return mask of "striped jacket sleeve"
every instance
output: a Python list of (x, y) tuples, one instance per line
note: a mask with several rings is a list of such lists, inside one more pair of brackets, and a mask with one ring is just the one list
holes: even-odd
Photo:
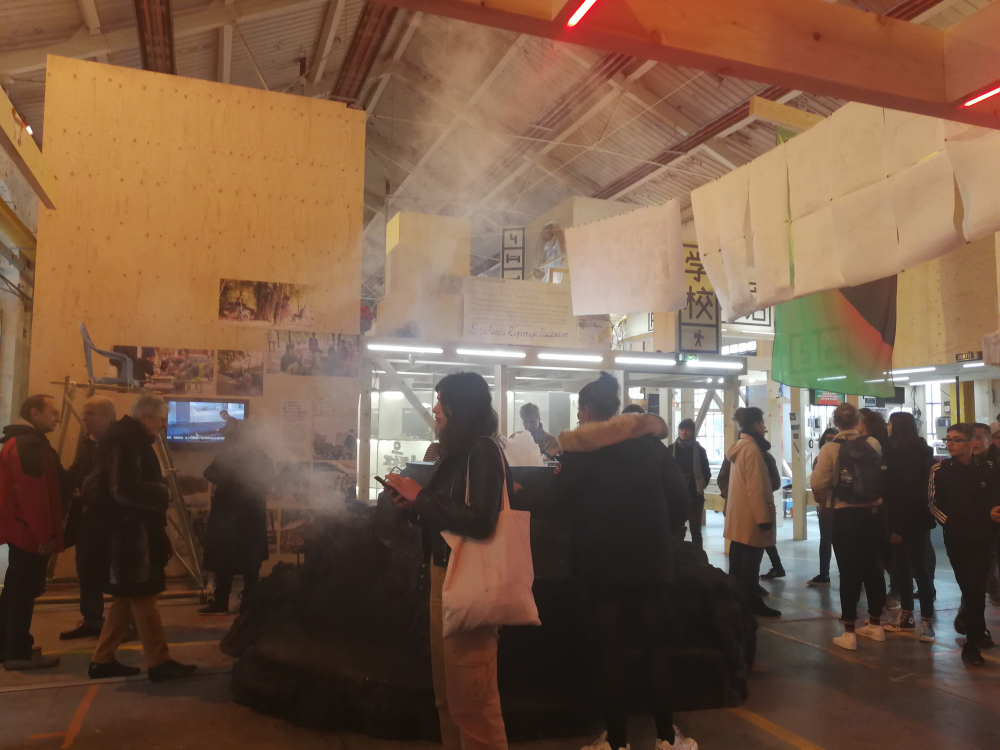
[(928, 495), (928, 505), (931, 512), (937, 521), (943, 525), (947, 523), (947, 515), (937, 506), (940, 499), (940, 489), (936, 484), (937, 473), (943, 463), (939, 462), (932, 466), (929, 474)]

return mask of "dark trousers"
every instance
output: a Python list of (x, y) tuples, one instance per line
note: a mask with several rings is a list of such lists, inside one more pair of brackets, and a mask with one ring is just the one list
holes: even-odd
[(99, 627), (103, 627), (104, 619), (104, 599), (103, 591), (99, 590), (85, 589), (81, 588), (80, 595), (80, 610), (84, 624)]
[(879, 560), (879, 555), (885, 529), (884, 522), (878, 508), (861, 508), (834, 509), (833, 532), (833, 545), (841, 578), (840, 590), (842, 613), (842, 618), (846, 625), (853, 625), (857, 618), (857, 608), (863, 584), (867, 592), (869, 618), (877, 623), (884, 609), (886, 597), (885, 581)]
[(922, 618), (929, 619), (934, 616), (934, 587), (927, 561), (926, 547), (931, 543), (927, 532), (919, 532), (915, 534), (902, 536), (903, 541), (894, 545), (895, 578), (898, 583), (901, 606), (902, 610), (912, 612), (914, 607), (913, 581), (916, 581), (920, 598), (920, 613)]
[(243, 602), (257, 584), (262, 562), (258, 561), (255, 566), (248, 565), (241, 571), (235, 571), (230, 568), (215, 572), (215, 580), (214, 599), (217, 604), (228, 605), (228, 601), (232, 591), (233, 578), (238, 573), (242, 575), (243, 581)]
[(752, 609), (762, 606), (763, 602), (758, 591), (761, 562), (764, 554), (764, 547), (754, 547), (737, 542), (731, 540), (729, 558), (729, 574), (735, 578)]
[(988, 580), (993, 559), (988, 540), (984, 542), (970, 539), (949, 539), (946, 535), (945, 542), (947, 551), (956, 579), (961, 590), (967, 637), (967, 643), (977, 645), (984, 639), (986, 634), (985, 611), (985, 600)]
[[(704, 511), (705, 499), (704, 495), (692, 495), (692, 501), (689, 510), (687, 524), (690, 528), (692, 542), (700, 549), (703, 548), (702, 520)], [(676, 533), (676, 537), (682, 541), (686, 538), (686, 527), (682, 526)]]
[(102, 548), (107, 542), (104, 533), (106, 520), (93, 511), (79, 513), (76, 530), (76, 551), (75, 558), (77, 574), (80, 581), (80, 610), (84, 624), (102, 628), (104, 623), (104, 606), (103, 591), (100, 585), (94, 585), (94, 576), (90, 574), (104, 554)]
[(832, 554), (832, 539), (833, 511), (822, 508), (818, 510), (818, 517), (820, 533), (820, 546), (819, 550), (820, 564), (820, 576), (829, 578), (830, 572), (830, 565)]
[(767, 555), (771, 564), (772, 568), (778, 571), (784, 571), (783, 565), (777, 550), (776, 545), (772, 545), (764, 549)]
[(669, 658), (669, 590), (664, 587), (608, 586), (590, 588), (587, 593), (591, 610), (596, 649), (599, 657), (608, 742), (614, 749), (627, 747), (626, 729), (628, 688), (625, 665), (625, 653), (631, 623), (637, 623), (641, 631), (643, 651), (653, 695), (654, 714), (658, 738), (673, 738), (673, 689)]
[(30, 629), (35, 599), (44, 591), (45, 578), (49, 555), (45, 555), (27, 552), (8, 544), (9, 558), (3, 589), (0, 593), (0, 650), (11, 660), (30, 660), (34, 642)]

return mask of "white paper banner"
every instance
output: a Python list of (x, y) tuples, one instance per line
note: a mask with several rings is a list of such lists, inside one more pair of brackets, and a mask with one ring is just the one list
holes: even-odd
[(832, 207), (829, 205), (824, 208), (792, 223), (792, 238), (794, 253), (795, 277), (795, 296), (799, 297), (818, 292), (845, 286), (843, 278), (841, 274), (832, 213)]
[(938, 257), (964, 244), (965, 238), (962, 229), (962, 204), (958, 195), (951, 163), (946, 151), (941, 152), (888, 178), (890, 201), (898, 233), (900, 264), (903, 269), (911, 268)]
[(975, 128), (954, 139), (947, 142), (947, 149), (962, 198), (965, 213), (963, 226), (965, 238), (971, 242), (996, 232), (1000, 222), (1000, 190), (997, 185), (1000, 174), (1000, 132), (983, 128)]
[(903, 171), (945, 148), (944, 121), (936, 118), (888, 109), (884, 109), (887, 147), (887, 172), (890, 177)]
[(833, 220), (840, 260), (841, 275), (846, 285), (853, 286), (895, 274), (900, 270), (896, 225), (890, 204), (888, 181), (882, 180), (870, 186), (834, 200), (832, 207)]
[(681, 233), (680, 204), (675, 199), (662, 206), (644, 208), (596, 222), (566, 229), (565, 233), (572, 294), (573, 314), (579, 315), (678, 310), (684, 306), (686, 300)]
[(887, 175), (887, 145), (883, 108), (850, 102), (828, 118), (831, 126), (827, 142), (823, 146), (829, 150), (825, 157), (831, 165), (831, 189), (833, 199), (848, 195), (885, 179)]
[(756, 308), (762, 309), (794, 298), (795, 294), (790, 275), (790, 238), (788, 221), (769, 225), (754, 233), (755, 276), (756, 282)]
[(747, 243), (743, 238), (738, 238), (728, 245), (723, 246), (722, 253), (723, 267), (729, 283), (728, 287), (730, 303), (727, 307), (737, 318), (748, 314), (756, 309), (756, 299), (750, 291), (749, 277)]
[(831, 173), (832, 167), (829, 156), (831, 126), (828, 120), (824, 120), (805, 133), (787, 142), (787, 151), (790, 210), (793, 221), (814, 213), (822, 208), (827, 207), (832, 199)]
[(749, 197), (751, 222), (752, 228), (771, 227), (780, 223), (787, 224), (789, 217), (789, 193), (787, 144), (782, 144), (749, 163)]

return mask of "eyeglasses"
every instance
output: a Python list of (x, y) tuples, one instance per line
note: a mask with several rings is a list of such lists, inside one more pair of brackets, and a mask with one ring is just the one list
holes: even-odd
[(946, 438), (944, 442), (950, 444), (954, 443), (955, 444), (960, 444), (970, 442), (970, 439), (964, 438)]

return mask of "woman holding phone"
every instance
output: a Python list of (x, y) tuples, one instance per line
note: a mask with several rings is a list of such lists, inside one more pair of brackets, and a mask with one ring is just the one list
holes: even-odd
[(433, 683), (444, 750), (506, 750), (507, 742), (497, 683), (497, 655), (498, 629), (494, 626), (481, 627), (443, 638), (442, 590), (451, 550), (440, 533), (444, 531), (475, 539), (489, 539), (494, 533), (502, 502), (504, 481), (509, 497), (515, 492), (506, 461), (497, 440), (498, 418), (492, 406), (489, 384), (477, 373), (457, 373), (444, 377), (435, 388), (439, 397), (433, 410), (441, 455), (427, 487), (421, 487), (414, 479), (391, 473), (385, 481), (397, 507), (411, 511), (422, 528), (425, 554), (431, 562), (430, 629)]

